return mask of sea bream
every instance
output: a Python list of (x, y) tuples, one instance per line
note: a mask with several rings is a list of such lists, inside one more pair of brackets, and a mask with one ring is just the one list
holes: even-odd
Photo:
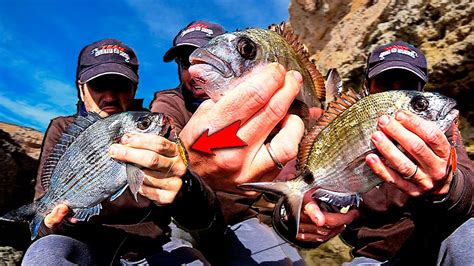
[(296, 178), (285, 182), (272, 182), (250, 183), (242, 184), (241, 188), (245, 189), (271, 192), (282, 196), (275, 208), (275, 212), (281, 212), (283, 205), (286, 212), (294, 222), (292, 231), (298, 232), (299, 219), (304, 195), (308, 192), (313, 192), (312, 197), (328, 204), (341, 207), (358, 206), (361, 199), (361, 194), (369, 190), (382, 182), (371, 170), (365, 162), (366, 155), (370, 153), (377, 153), (374, 145), (371, 140), (371, 136), (377, 129), (378, 118), (383, 115), (388, 115), (394, 117), (396, 112), (402, 110), (411, 112), (423, 118), (433, 122), (444, 132), (458, 117), (458, 110), (453, 109), (456, 104), (454, 100), (436, 93), (415, 91), (390, 91), (373, 94), (364, 97), (350, 90), (333, 101), (313, 128), (306, 133), (301, 142), (298, 157), (298, 170)]
[(108, 153), (110, 145), (119, 141), (125, 133), (148, 133), (163, 136), (169, 133), (170, 125), (167, 117), (160, 113), (140, 112), (124, 112), (103, 118), (94, 113), (90, 113), (86, 116), (78, 116), (68, 127), (54, 147), (44, 164), (41, 178), (43, 187), (47, 188), (45, 195), (40, 199), (2, 216), (0, 220), (13, 221), (29, 221), (32, 239), (36, 237), (39, 226), (47, 214), (57, 205), (61, 203), (66, 204), (72, 211), (73, 217), (81, 221), (88, 220), (91, 216), (98, 215), (101, 210), (101, 202), (108, 198), (112, 201), (120, 195), (129, 187), (136, 199), (137, 192), (143, 181), (144, 175), (143, 171), (135, 165), (122, 162), (112, 159)]
[(309, 59), (309, 54), (298, 40), (297, 36), (283, 23), (279, 25), (272, 25), (268, 30), (255, 28), (223, 34), (214, 38), (202, 47), (197, 49), (191, 54), (189, 59), (192, 64), (189, 71), (195, 83), (205, 91), (215, 103), (232, 88), (241, 83), (246, 76), (252, 73), (256, 73), (260, 67), (273, 62), (281, 63), (287, 70), (295, 70), (301, 72), (303, 79), (303, 86), (292, 108), (297, 109), (303, 119), (308, 118), (312, 107), (324, 108), (326, 93), (324, 85), (324, 78), (313, 63)]

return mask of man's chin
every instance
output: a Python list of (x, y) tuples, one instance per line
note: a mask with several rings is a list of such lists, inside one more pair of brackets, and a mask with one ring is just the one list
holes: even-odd
[(204, 99), (208, 99), (209, 97), (204, 90), (199, 88), (200, 89), (193, 89), (192, 93), (195, 98)]
[(104, 117), (119, 113), (124, 111), (122, 109), (114, 106), (108, 106), (101, 109), (99, 115), (102, 117)]

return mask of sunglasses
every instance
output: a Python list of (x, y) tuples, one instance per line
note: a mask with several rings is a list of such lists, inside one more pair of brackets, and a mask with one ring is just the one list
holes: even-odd
[(100, 93), (104, 92), (108, 90), (113, 90), (119, 92), (123, 92), (128, 91), (132, 88), (134, 83), (130, 80), (127, 78), (123, 77), (119, 75), (103, 75), (105, 76), (98, 77), (92, 80), (87, 83), (89, 88), (98, 93)]

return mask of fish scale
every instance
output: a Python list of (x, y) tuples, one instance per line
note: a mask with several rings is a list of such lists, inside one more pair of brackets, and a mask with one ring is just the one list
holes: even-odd
[[(408, 111), (434, 123), (444, 133), (457, 118), (459, 112), (453, 108), (456, 104), (454, 100), (436, 93), (415, 91), (388, 91), (366, 96), (357, 94), (351, 90), (349, 92), (341, 94), (329, 107), (313, 128), (307, 132), (300, 144), (300, 151), (298, 156), (300, 169), (295, 179), (283, 182), (271, 182), (249, 183), (238, 186), (244, 189), (270, 192), (282, 196), (275, 207), (274, 213), (274, 219), (282, 213), (289, 213), (289, 220), (293, 220), (292, 227), (288, 230), (296, 235), (299, 229), (300, 211), (305, 194), (311, 192), (313, 198), (337, 207), (358, 206), (361, 199), (361, 195), (383, 181), (376, 176), (365, 162), (365, 158), (368, 153), (377, 153), (374, 145), (371, 140), (371, 136), (377, 129), (377, 122), (380, 116), (387, 115), (393, 117), (398, 110)], [(275, 219), (273, 224), (280, 224)]]
[(44, 186), (48, 188), (44, 196), (33, 203), (12, 211), (1, 217), (0, 220), (13, 221), (29, 221), (32, 239), (36, 236), (39, 225), (47, 214), (58, 204), (65, 203), (72, 211), (73, 217), (81, 221), (88, 220), (91, 216), (99, 214), (102, 207), (100, 203), (110, 196), (114, 199), (122, 193), (127, 184), (135, 197), (143, 181), (144, 176), (143, 171), (134, 165), (114, 160), (108, 154), (110, 145), (117, 141), (124, 133), (149, 133), (163, 136), (168, 132), (169, 126), (168, 121), (162, 113), (138, 112), (124, 112), (103, 119), (93, 112), (84, 117), (80, 116), (70, 124), (44, 164), (41, 181)]

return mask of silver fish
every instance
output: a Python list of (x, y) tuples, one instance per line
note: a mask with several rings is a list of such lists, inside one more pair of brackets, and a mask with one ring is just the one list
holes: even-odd
[(196, 84), (204, 90), (215, 103), (232, 88), (239, 84), (248, 76), (258, 72), (261, 67), (272, 62), (277, 62), (281, 64), (288, 70), (295, 70), (300, 72), (303, 78), (302, 88), (294, 103), (292, 110), (306, 120), (312, 120), (310, 108), (315, 107), (323, 108), (326, 93), (324, 79), (313, 62), (309, 60), (309, 55), (302, 44), (298, 41), (298, 37), (284, 23), (279, 25), (272, 25), (269, 30), (256, 28), (224, 34), (214, 38), (204, 46), (195, 50), (190, 56), (191, 67), (189, 71)]
[(376, 153), (376, 149), (371, 140), (371, 136), (377, 129), (377, 121), (380, 116), (387, 115), (394, 117), (396, 112), (400, 110), (406, 110), (435, 123), (441, 130), (446, 131), (451, 124), (457, 119), (459, 111), (453, 108), (456, 104), (454, 100), (436, 93), (413, 91), (390, 91), (373, 94), (363, 97), (350, 90), (329, 105), (329, 108), (314, 127), (306, 134), (300, 144), (299, 159), (299, 173), (296, 178), (285, 182), (244, 183), (241, 188), (246, 189), (271, 192), (283, 196), (275, 208), (275, 212), (281, 212), (283, 203), (285, 210), (289, 210), (294, 223), (295, 235), (298, 230), (301, 206), (305, 192), (314, 191), (312, 197), (332, 205), (341, 207), (358, 206), (361, 199), (361, 194), (369, 190), (382, 182), (371, 170), (365, 162), (365, 158), (368, 153)]
[(87, 220), (91, 217), (100, 213), (102, 201), (108, 198), (112, 201), (121, 195), (128, 186), (136, 198), (138, 190), (142, 183), (144, 176), (143, 171), (134, 165), (114, 160), (109, 156), (108, 152), (110, 145), (117, 142), (126, 133), (133, 133), (137, 132), (155, 134), (163, 136), (168, 133), (170, 127), (167, 119), (163, 114), (146, 112), (125, 112), (102, 118), (94, 113), (90, 113), (86, 116), (78, 116), (68, 127), (44, 164), (41, 180), (51, 180), (42, 186), (49, 188), (41, 199), (5, 214), (0, 220), (13, 221), (29, 221), (32, 239), (36, 237), (39, 226), (46, 215), (57, 205), (61, 203), (66, 204), (72, 211), (73, 217), (81, 221)]

